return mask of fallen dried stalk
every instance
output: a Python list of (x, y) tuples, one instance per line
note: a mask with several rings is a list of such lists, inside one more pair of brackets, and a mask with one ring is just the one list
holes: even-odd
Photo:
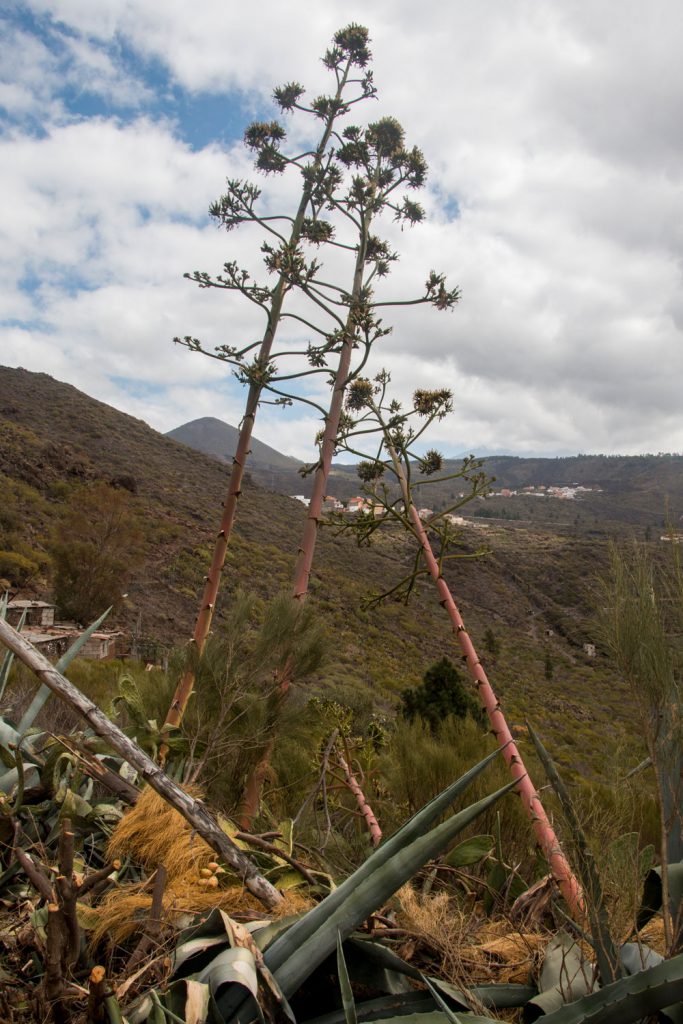
[(143, 779), (186, 819), (192, 827), (224, 860), (242, 880), (247, 889), (269, 910), (282, 902), (282, 895), (258, 871), (254, 864), (239, 850), (200, 801), (191, 797), (167, 776), (164, 771), (115, 725), (41, 654), (4, 620), (0, 620), (0, 640), (64, 702), (84, 717), (96, 734), (104, 738), (114, 750), (139, 772)]

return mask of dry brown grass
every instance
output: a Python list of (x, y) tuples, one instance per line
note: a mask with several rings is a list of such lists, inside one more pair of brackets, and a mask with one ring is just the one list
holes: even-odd
[(445, 891), (421, 896), (408, 884), (399, 891), (400, 910), (398, 918), (400, 925), (417, 937), (431, 955), (436, 955), (442, 975), (460, 988), (469, 988), (474, 985), (490, 983), (527, 982), (550, 936), (545, 929), (517, 931), (505, 918), (482, 919), (472, 912), (465, 912)]
[[(151, 873), (162, 863), (168, 872), (163, 901), (163, 917), (166, 924), (173, 924), (184, 917), (220, 908), (230, 914), (263, 909), (260, 903), (230, 876), (208, 866), (215, 863), (216, 854), (201, 837), (196, 835), (182, 816), (174, 810), (150, 787), (144, 790), (135, 806), (121, 820), (112, 834), (108, 847), (108, 857), (130, 857)], [(152, 902), (151, 885), (147, 882), (121, 886), (108, 893), (98, 906), (100, 920), (92, 932), (91, 943), (94, 947), (106, 938), (113, 945), (121, 944), (142, 927), (148, 918)], [(313, 902), (295, 890), (289, 890), (273, 915), (280, 916), (301, 912)]]

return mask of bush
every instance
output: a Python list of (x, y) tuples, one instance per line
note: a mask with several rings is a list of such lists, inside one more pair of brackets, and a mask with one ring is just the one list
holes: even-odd
[(0, 551), (0, 576), (8, 578), (13, 585), (20, 586), (26, 584), (29, 580), (37, 575), (39, 571), (39, 566), (37, 562), (17, 552), (7, 551)]
[(443, 657), (427, 670), (420, 686), (405, 691), (401, 694), (403, 716), (412, 722), (418, 716), (430, 726), (433, 732), (450, 715), (460, 719), (469, 714), (476, 720), (483, 720), (483, 713), (476, 699), (466, 688), (461, 676), (449, 658)]
[(56, 529), (52, 547), (55, 569), (55, 599), (63, 614), (83, 623), (92, 621), (109, 606), (116, 608), (121, 604), (129, 574), (142, 558), (142, 531), (135, 515), (132, 500), (127, 492), (114, 489), (100, 482), (81, 488), (73, 494)]

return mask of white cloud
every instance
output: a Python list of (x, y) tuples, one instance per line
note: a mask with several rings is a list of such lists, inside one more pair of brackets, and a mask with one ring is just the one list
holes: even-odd
[[(238, 90), (258, 103), (281, 81), (299, 77), (314, 90), (324, 87), (326, 73), (318, 61), (335, 28), (352, 20), (370, 23), (380, 99), (367, 116), (395, 113), (430, 161), (429, 224), (402, 233), (392, 224), (383, 229), (403, 255), (386, 291), (401, 298), (419, 291), (430, 267), (444, 270), (463, 288), (462, 302), (453, 315), (418, 309), (388, 315), (395, 333), (380, 343), (373, 365), (390, 365), (401, 398), (417, 385), (450, 384), (456, 393), (456, 413), (434, 436), (453, 451), (479, 447), (536, 452), (682, 450), (683, 432), (677, 383), (683, 372), (682, 250), (683, 72), (678, 52), (683, 12), (676, 0), (624, 1), (617, 16), (608, 0), (565, 0), (551, 6), (520, 0), (494, 6), (469, 0), (446, 6), (427, 0), (418, 17), (408, 0), (376, 0), (369, 12), (358, 4), (255, 1), (241, 17), (221, 0), (207, 0), (189, 14), (182, 0), (30, 0), (27, 6), (42, 20), (43, 36), (15, 25), (6, 37), (5, 73), (0, 95), (16, 121), (0, 143), (0, 187), (5, 200), (0, 229), (0, 300), (13, 322), (4, 336), (1, 360), (48, 371), (167, 429), (196, 414), (239, 420), (241, 398), (235, 384), (215, 387), (227, 368), (170, 346), (172, 334), (194, 334), (213, 344), (260, 336), (261, 314), (223, 293), (200, 290), (182, 279), (183, 270), (215, 270), (235, 255), (257, 272), (258, 240), (245, 230), (226, 235), (206, 223), (205, 210), (230, 175), (251, 175), (244, 151), (211, 145), (195, 151), (183, 141), (179, 125), (144, 110), (158, 87), (147, 62), (163, 63), (176, 87), (194, 92)], [(312, 434), (308, 413), (286, 420), (263, 416), (256, 434), (275, 446), (306, 453)], [(81, 117), (62, 100), (63, 81), (110, 102), (117, 96), (119, 116)], [(292, 184), (279, 180), (263, 182), (272, 208), (292, 200)], [(146, 380), (162, 391), (138, 398), (111, 377)], [(142, 112), (123, 121), (120, 110), (126, 104)]]

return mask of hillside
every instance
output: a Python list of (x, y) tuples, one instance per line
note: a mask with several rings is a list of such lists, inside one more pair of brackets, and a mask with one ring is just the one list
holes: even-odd
[[(614, 456), (579, 455), (565, 458), (524, 458), (509, 456), (492, 456), (484, 459), (484, 467), (496, 490), (506, 489), (515, 490), (538, 485), (561, 487), (579, 485), (593, 490), (581, 494), (574, 502), (542, 501), (520, 494), (504, 499), (494, 497), (487, 499), (485, 508), (474, 505), (467, 508), (464, 514), (511, 521), (523, 526), (588, 536), (609, 536), (629, 534), (659, 536), (667, 522), (675, 526), (683, 516), (683, 455)], [(256, 482), (285, 494), (310, 494), (313, 478), (300, 476), (297, 461), (253, 440), (250, 470)], [(184, 425), (167, 434), (196, 450), (225, 460), (230, 458), (236, 445), (237, 430), (220, 420), (205, 418)], [(335, 463), (332, 468), (329, 489), (333, 495), (345, 501), (359, 491), (359, 483), (353, 466)], [(415, 492), (421, 504), (439, 510), (451, 505), (457, 490), (456, 483), (431, 485), (425, 481)], [(461, 462), (449, 458), (445, 463), (445, 473), (456, 472)]]
[[(225, 462), (231, 462), (237, 447), (239, 432), (236, 428), (215, 417), (203, 417), (186, 423), (168, 432), (166, 436), (205, 454), (213, 456)], [(250, 464), (253, 469), (264, 470), (281, 469), (296, 473), (300, 464), (298, 460), (282, 454), (264, 443), (252, 437), (250, 447)]]
[[(131, 582), (121, 625), (167, 643), (181, 643), (189, 636), (227, 483), (227, 467), (46, 375), (0, 367), (0, 550), (24, 551), (40, 566), (27, 591), (37, 596), (49, 594), (50, 568), (46, 548), (50, 528), (73, 489), (90, 480), (134, 482), (135, 502), (146, 527), (147, 558)], [(532, 715), (542, 726), (556, 753), (578, 771), (596, 771), (605, 765), (604, 733), (615, 748), (622, 742), (632, 714), (628, 696), (604, 658), (588, 659), (581, 644), (591, 638), (590, 581), (605, 560), (605, 545), (589, 539), (492, 523), (486, 533), (465, 530), (457, 551), (466, 557), (448, 563), (445, 571), (470, 630), (513, 721)], [(325, 528), (321, 534), (310, 592), (329, 634), (329, 657), (323, 674), (305, 684), (309, 692), (325, 693), (362, 710), (390, 710), (402, 689), (416, 684), (429, 664), (445, 653), (456, 656), (448, 624), (429, 581), (420, 580), (409, 606), (391, 601), (369, 609), (364, 603), (370, 594), (389, 589), (410, 569), (414, 550), (406, 539), (395, 533), (366, 548)], [(225, 578), (222, 604), (237, 587), (251, 588), (266, 598), (288, 586), (305, 513), (302, 504), (246, 481)], [(491, 629), (500, 647), (495, 656), (483, 650), (485, 630)], [(544, 665), (549, 654), (555, 668), (551, 682), (545, 679)], [(490, 553), (473, 559), (483, 535)]]

